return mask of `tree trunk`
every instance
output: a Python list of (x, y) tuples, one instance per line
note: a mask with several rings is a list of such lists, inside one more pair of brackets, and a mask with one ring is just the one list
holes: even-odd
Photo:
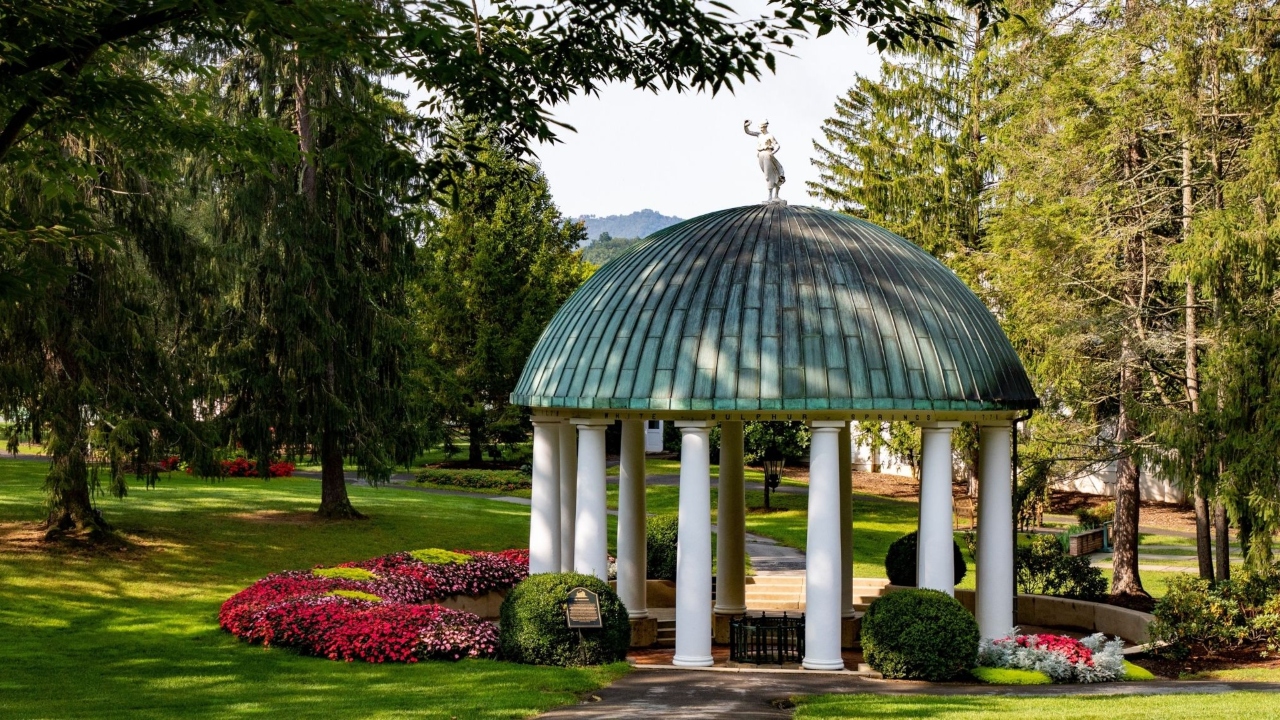
[[(1200, 397), (1198, 377), (1197, 323), (1196, 290), (1194, 283), (1188, 279), (1185, 285), (1185, 374), (1186, 392), (1192, 416), (1198, 416), (1200, 411)], [(1193, 470), (1194, 475), (1190, 479), (1194, 494), (1197, 555), (1200, 578), (1210, 581), (1214, 579), (1211, 537), (1211, 524), (1209, 506), (1205, 491), (1205, 482), (1197, 470)], [(1192, 187), (1192, 159), (1189, 139), (1184, 138), (1182, 145), (1182, 220), (1183, 242), (1188, 240), (1194, 209)], [(1203, 456), (1197, 453), (1197, 459)]]
[(1214, 575), (1213, 552), (1210, 533), (1211, 527), (1211, 514), (1209, 501), (1202, 489), (1201, 483), (1197, 482), (1195, 490), (1194, 507), (1195, 512), (1197, 555), (1200, 579), (1214, 581)]
[(1214, 507), (1214, 521), (1217, 545), (1216, 550), (1217, 560), (1216, 581), (1230, 580), (1230, 552), (1229, 521), (1225, 506), (1219, 501)]
[(484, 433), (484, 425), (481, 420), (474, 418), (469, 422), (469, 452), (468, 461), (470, 465), (477, 466), (483, 464)]
[(1116, 510), (1113, 533), (1114, 549), (1112, 595), (1149, 597), (1141, 583), (1138, 564), (1138, 533), (1140, 509), (1139, 470), (1129, 448), (1124, 446), (1136, 435), (1135, 421), (1128, 408), (1137, 390), (1138, 379), (1130, 340), (1126, 335), (1121, 344), (1120, 391), (1120, 408), (1117, 420), (1116, 442), (1121, 452), (1117, 465), (1117, 485)]
[(322, 499), (317, 514), (328, 519), (364, 519), (363, 515), (354, 509), (350, 502), (347, 491), (344, 469), (344, 458), (341, 445), (338, 439), (336, 431), (326, 427), (322, 434), (321, 446), (322, 486)]
[(48, 512), (44, 526), (47, 540), (72, 532), (87, 532), (92, 539), (105, 536), (112, 530), (92, 505), (87, 452), (87, 430), (81, 417), (79, 405), (70, 404), (51, 418), (52, 437), (49, 447), (53, 460), (45, 481), (45, 489), (48, 500)]

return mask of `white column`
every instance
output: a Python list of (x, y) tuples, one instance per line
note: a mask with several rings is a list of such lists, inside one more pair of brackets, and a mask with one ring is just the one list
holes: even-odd
[(917, 587), (938, 590), (953, 596), (955, 582), (953, 552), (952, 432), (959, 422), (934, 422), (921, 425), (922, 449)]
[(553, 572), (558, 572), (560, 568), (560, 490), (559, 461), (560, 447), (559, 436), (562, 425), (557, 419), (534, 417), (533, 422), (533, 438), (532, 479), (529, 549), (530, 553), (529, 570), (531, 574)]
[(838, 670), (844, 667), (841, 651), (841, 565), (842, 559), (840, 523), (840, 428), (844, 423), (837, 421), (815, 421), (809, 423), (812, 429), (808, 511), (805, 589), (806, 596), (804, 668), (815, 670)]
[(852, 495), (852, 436), (849, 423), (844, 421), (839, 433), (840, 529), (841, 555), (841, 618), (853, 618), (855, 614), (852, 591), (853, 573)]
[(642, 420), (623, 420), (622, 427), (618, 507), (617, 554), (617, 591), (631, 618), (648, 617), (646, 589), (646, 527), (645, 460), (646, 422)]
[(722, 614), (741, 614), (745, 612), (745, 495), (743, 462), (744, 446), (742, 421), (723, 421), (721, 425), (721, 443), (718, 490), (716, 598), (714, 612)]
[(679, 494), (679, 508), (676, 589), (676, 646), (673, 665), (691, 667), (712, 665), (711, 647), (712, 641), (711, 554), (709, 444), (709, 430), (713, 423), (706, 421), (681, 421), (676, 423), (682, 434)]
[(976, 572), (976, 614), (982, 638), (1000, 638), (1010, 634), (1014, 625), (1015, 608), (1013, 523), (1012, 512), (1012, 481), (1010, 424), (1008, 420), (982, 424), (980, 431), (979, 485)]
[(574, 573), (593, 575), (608, 581), (607, 544), (606, 475), (605, 429), (613, 421), (588, 419), (572, 419), (578, 430), (579, 438), (577, 485), (577, 502), (575, 528)]
[(560, 449), (560, 497), (560, 572), (572, 572), (574, 568), (574, 547), (575, 539), (577, 484), (577, 460), (578, 440), (576, 427), (566, 419), (562, 425), (559, 435)]

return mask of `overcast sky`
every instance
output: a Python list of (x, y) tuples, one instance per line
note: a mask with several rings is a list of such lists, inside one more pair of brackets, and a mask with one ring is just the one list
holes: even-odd
[[(783, 145), (778, 158), (788, 175), (781, 196), (794, 204), (816, 204), (805, 191), (805, 181), (817, 178), (810, 160), (823, 120), (831, 115), (836, 99), (848, 90), (856, 74), (877, 76), (880, 60), (861, 32), (851, 35), (835, 33), (798, 43), (795, 57), (778, 57), (777, 73), (737, 88), (735, 94), (706, 95), (652, 94), (614, 85), (596, 97), (579, 97), (555, 109), (556, 117), (578, 129), (561, 133), (562, 143), (536, 148), (558, 206), (568, 216), (623, 214), (646, 208), (685, 218), (719, 209), (763, 201), (768, 194), (755, 157), (755, 139), (742, 133), (742, 120), (770, 119), (770, 129)], [(732, 2), (733, 6), (745, 12), (752, 3)]]

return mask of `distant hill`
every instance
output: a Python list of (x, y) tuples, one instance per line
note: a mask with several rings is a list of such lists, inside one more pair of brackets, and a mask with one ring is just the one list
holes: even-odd
[(586, 215), (576, 218), (586, 224), (588, 242), (594, 242), (603, 232), (616, 239), (625, 238), (643, 238), (657, 231), (682, 221), (682, 218), (667, 216), (650, 209), (644, 209), (630, 214), (603, 216)]

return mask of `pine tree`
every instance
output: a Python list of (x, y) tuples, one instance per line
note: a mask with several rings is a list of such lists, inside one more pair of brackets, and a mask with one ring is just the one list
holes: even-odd
[(426, 388), (441, 422), (460, 429), (469, 439), (469, 462), (482, 463), (486, 448), (495, 453), (497, 444), (524, 438), (523, 415), (507, 402), (531, 350), (557, 309), (586, 278), (590, 271), (576, 247), (586, 236), (582, 225), (563, 218), (554, 204), (544, 175), (483, 133), (479, 137), (479, 165), (458, 180), (455, 200), (440, 211), (419, 252), (424, 269), (415, 306), (415, 325), (425, 344)]
[(409, 403), (401, 391), (407, 353), (407, 284), (414, 270), (414, 241), (417, 225), (413, 201), (420, 175), (413, 123), (399, 96), (382, 86), (373, 71), (348, 54), (308, 54), (282, 46), (266, 53), (246, 52), (231, 59), (215, 90), (220, 107), (238, 124), (264, 122), (274, 137), (288, 137), (261, 166), (234, 165), (220, 169), (210, 180), (214, 235), (222, 256), (236, 259), (226, 276), (226, 316), (216, 354), (223, 359), (226, 381), (217, 400), (227, 399), (224, 415), (232, 439), (265, 466), (277, 452), (319, 454), (322, 469), (320, 515), (331, 518), (360, 518), (348, 499), (343, 465), (347, 456), (354, 459), (359, 473), (376, 481), (386, 478), (396, 463), (407, 463), (417, 449)]

